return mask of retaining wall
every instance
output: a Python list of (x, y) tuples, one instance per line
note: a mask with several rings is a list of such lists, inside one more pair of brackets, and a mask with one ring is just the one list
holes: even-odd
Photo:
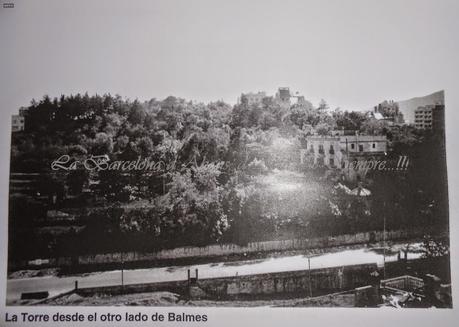
[[(357, 265), (331, 268), (293, 271), (219, 278), (200, 279), (193, 285), (197, 286), (212, 298), (228, 298), (240, 296), (248, 296), (299, 293), (308, 294), (321, 294), (350, 289), (370, 284), (372, 280), (370, 273), (378, 269), (376, 264)], [(143, 284), (109, 286), (104, 287), (81, 288), (75, 291), (80, 295), (87, 296), (97, 294), (107, 294), (114, 295), (118, 294), (163, 291), (169, 291), (184, 295), (188, 294), (190, 284), (187, 280), (179, 281)]]
[(208, 294), (218, 298), (245, 295), (265, 295), (294, 293), (315, 294), (328, 293), (355, 288), (359, 286), (368, 285), (372, 278), (370, 273), (378, 269), (376, 264), (367, 264), (351, 266), (339, 267), (320, 269), (283, 272), (226, 278), (206, 279), (198, 281), (198, 286)]
[[(199, 279), (194, 283), (184, 280), (167, 282), (109, 286), (105, 287), (79, 288), (76, 292), (81, 295), (86, 296), (97, 294), (107, 294), (111, 295), (133, 293), (168, 291), (184, 295), (189, 295), (190, 286), (197, 286), (207, 294), (209, 298), (218, 299), (232, 298), (243, 296), (258, 296), (278, 294), (296, 294), (310, 296), (340, 292), (370, 285), (379, 285), (380, 280), (383, 276), (383, 268), (373, 264), (362, 264), (328, 268), (303, 270), (218, 278)], [(425, 259), (403, 260), (386, 263), (387, 278), (398, 276), (409, 272), (420, 277), (427, 273), (432, 273), (438, 276), (446, 275), (442, 279), (445, 283), (449, 283), (449, 256)], [(379, 271), (379, 277), (374, 276), (375, 271)]]

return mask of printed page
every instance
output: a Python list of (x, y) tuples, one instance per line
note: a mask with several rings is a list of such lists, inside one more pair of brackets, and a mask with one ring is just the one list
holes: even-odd
[(371, 325), (451, 326), (457, 317), (457, 261), (455, 257), (457, 166), (457, 72), (459, 3), (452, 1), (203, 1), (35, 1), (3, 0), (0, 9), (0, 107), (2, 111), (2, 177), (0, 326), (228, 326)]

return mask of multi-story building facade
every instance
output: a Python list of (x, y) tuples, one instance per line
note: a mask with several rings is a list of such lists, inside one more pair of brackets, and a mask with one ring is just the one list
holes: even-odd
[(309, 110), (313, 110), (313, 106), (311, 102), (305, 99), (305, 96), (299, 95), (295, 95), (294, 97), (298, 99), (294, 105), (300, 106)]
[[(242, 93), (238, 100), (238, 104), (253, 105), (263, 105), (268, 106), (272, 104), (277, 104), (283, 107), (288, 107), (291, 105), (299, 105), (310, 109), (314, 109), (312, 103), (305, 99), (305, 97), (297, 92), (294, 94), (290, 91), (289, 87), (279, 87), (277, 93), (273, 96), (269, 96), (264, 92), (261, 91), (256, 93), (251, 92), (247, 93)], [(297, 101), (293, 101), (294, 97)]]
[(428, 106), (418, 107), (415, 111), (415, 127), (419, 129), (432, 129), (432, 112), (434, 108), (434, 106), (432, 105), (426, 105)]
[(386, 100), (374, 107), (374, 112), (373, 114), (375, 118), (387, 121), (390, 124), (401, 124), (405, 123), (403, 115), (399, 109), (397, 102), (391, 101)]
[(357, 161), (380, 156), (387, 152), (387, 137), (384, 135), (328, 135), (324, 136), (316, 135), (306, 137), (306, 146), (301, 155), (301, 163), (304, 163), (306, 155), (313, 159), (313, 165), (323, 165), (332, 168), (343, 168), (347, 165), (345, 161)]
[(23, 131), (25, 128), (25, 118), (28, 112), (28, 108), (24, 107), (21, 107), (19, 110), (19, 114), (17, 115), (12, 115), (12, 132), (16, 132)]
[(359, 168), (348, 169), (352, 165), (358, 167), (354, 163), (366, 160), (372, 160), (379, 159), (384, 156), (387, 151), (387, 137), (384, 135), (344, 135), (341, 133), (324, 136), (318, 135), (307, 136), (306, 140), (306, 145), (300, 156), (300, 163), (305, 164), (308, 162), (314, 165), (325, 166), (329, 168), (340, 168), (348, 180), (358, 180), (366, 177), (367, 170)]
[(25, 128), (25, 117), (21, 115), (12, 115), (12, 132), (16, 132), (23, 131)]
[(432, 130), (439, 130), (444, 129), (444, 105), (429, 105), (425, 106), (418, 107), (415, 111), (415, 127), (419, 129)]
[(242, 93), (240, 99), (240, 103), (248, 105), (262, 104), (263, 103), (263, 99), (266, 98), (266, 93), (264, 92), (258, 92), (256, 93)]
[(291, 101), (291, 96), (290, 89), (287, 87), (279, 87), (278, 91), (276, 95), (276, 101), (277, 99), (280, 104), (290, 105)]
[(313, 164), (320, 164), (328, 166), (332, 168), (335, 167), (340, 167), (343, 159), (343, 153), (341, 150), (341, 144), (339, 136), (324, 136), (314, 135), (312, 136), (308, 136), (306, 140), (306, 148), (302, 155), (301, 162), (303, 163), (305, 155), (309, 154), (313, 156)]

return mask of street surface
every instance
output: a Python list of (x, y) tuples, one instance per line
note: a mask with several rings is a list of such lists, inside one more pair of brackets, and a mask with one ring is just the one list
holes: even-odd
[[(187, 280), (187, 270), (192, 268), (192, 276), (194, 276), (194, 269), (199, 269), (199, 278), (211, 278), (258, 274), (300, 270), (308, 269), (308, 258), (304, 255), (295, 255), (282, 257), (230, 262), (220, 262), (187, 266), (177, 266), (142, 269), (124, 270), (124, 284), (130, 284), (160, 282), (182, 280)], [(21, 293), (26, 292), (48, 291), (52, 296), (74, 289), (74, 281), (78, 281), (79, 287), (92, 287), (116, 285), (121, 285), (121, 270), (98, 272), (63, 277), (51, 276), (15, 279), (9, 279), (7, 283), (7, 303), (12, 303), (20, 299)], [(310, 258), (311, 269), (335, 267), (360, 264), (375, 263), (379, 266), (383, 266), (384, 258), (381, 248), (361, 248), (340, 251), (318, 255)], [(408, 253), (408, 259), (417, 259), (423, 254), (419, 251), (421, 244), (410, 244), (410, 249), (417, 249)], [(397, 260), (397, 254), (390, 250), (391, 255), (386, 255), (386, 262)], [(404, 248), (405, 244), (401, 243), (392, 245), (391, 249)]]

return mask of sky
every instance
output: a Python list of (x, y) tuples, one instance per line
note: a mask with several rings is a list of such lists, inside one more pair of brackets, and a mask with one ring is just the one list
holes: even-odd
[(32, 1), (10, 0), (16, 4), (14, 9), (0, 9), (0, 108), (2, 112), (15, 113), (19, 107), (28, 105), (32, 98), (39, 99), (45, 94), (56, 96), (78, 93), (118, 94), (131, 99), (147, 100), (154, 97), (162, 99), (170, 95), (206, 102), (222, 99), (234, 104), (241, 92), (265, 91), (273, 95), (279, 86), (287, 86), (303, 95), (316, 105), (322, 97), (333, 107), (351, 110), (366, 110), (386, 99), (402, 100), (431, 93), (445, 88), (445, 84), (457, 74), (456, 65), (459, 42), (456, 32), (458, 28), (459, 0), (388, 0), (382, 1), (360, 0), (287, 0), (271, 1), (239, 0), (83, 1)]

